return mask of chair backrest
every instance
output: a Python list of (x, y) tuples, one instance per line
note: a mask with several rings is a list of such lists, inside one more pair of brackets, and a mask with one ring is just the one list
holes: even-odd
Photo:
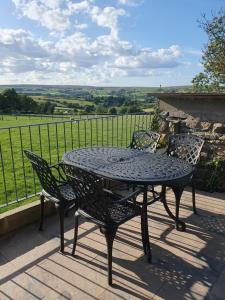
[(112, 205), (112, 201), (104, 195), (104, 191), (103, 180), (95, 175), (77, 167), (66, 164), (62, 164), (62, 167), (69, 183), (73, 189), (77, 196), (78, 202), (78, 208), (82, 210), (93, 218), (103, 222), (108, 221), (110, 217), (108, 213), (108, 207)]
[(130, 148), (153, 153), (156, 152), (156, 149), (161, 135), (155, 132), (143, 130), (140, 130), (138, 131), (133, 132), (132, 140), (131, 143)]
[(167, 150), (167, 154), (173, 156), (180, 158), (186, 161), (194, 166), (195, 165), (196, 165), (199, 159), (201, 150), (204, 143), (204, 140), (194, 135), (188, 134), (174, 134), (169, 136), (168, 146)]
[(52, 196), (58, 198), (56, 199), (60, 199), (61, 195), (55, 178), (52, 173), (47, 161), (42, 158), (34, 153), (28, 150), (24, 150), (25, 155), (26, 155), (30, 162), (34, 171), (35, 171), (39, 179), (40, 183), (42, 187), (46, 192)]

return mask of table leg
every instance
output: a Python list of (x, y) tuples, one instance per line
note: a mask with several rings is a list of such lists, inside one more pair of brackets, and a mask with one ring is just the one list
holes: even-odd
[(166, 211), (170, 218), (172, 218), (175, 222), (177, 231), (185, 231), (186, 225), (184, 222), (179, 219), (179, 213), (180, 201), (184, 188), (185, 187), (173, 187), (172, 189), (174, 193), (175, 197), (176, 205), (176, 210), (175, 215), (172, 213), (168, 206), (166, 199), (166, 188), (164, 185), (162, 188), (162, 194), (161, 201), (163, 204)]
[(142, 212), (141, 221), (142, 239), (143, 244), (144, 252), (148, 257), (149, 264), (150, 263), (152, 262), (152, 258), (150, 244), (149, 239), (148, 224), (147, 207), (147, 193), (148, 187), (146, 186), (144, 187), (143, 198)]
[(175, 214), (176, 229), (179, 231), (185, 231), (186, 227), (186, 224), (182, 221), (179, 219), (179, 210), (181, 197), (184, 189), (184, 187), (173, 187), (172, 189), (174, 193), (176, 202), (176, 216)]

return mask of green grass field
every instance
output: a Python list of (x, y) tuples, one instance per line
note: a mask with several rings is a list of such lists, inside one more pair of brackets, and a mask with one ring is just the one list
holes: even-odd
[[(12, 117), (8, 119), (0, 120), (0, 127), (13, 126), (20, 126), (16, 128), (0, 129), (0, 200), (0, 206), (4, 205), (38, 192), (40, 189), (37, 178), (34, 180), (32, 169), (29, 163), (23, 154), (23, 149), (30, 149), (38, 154), (40, 154), (52, 164), (60, 162), (64, 152), (70, 151), (79, 147), (98, 146), (118, 146), (125, 147), (129, 145), (133, 131), (139, 128), (150, 128), (152, 117), (151, 115), (123, 115), (125, 116), (107, 117), (89, 120), (71, 121), (61, 121), (50, 124), (46, 124), (46, 120), (37, 118), (25, 119), (28, 117), (18, 117), (17, 120)], [(39, 122), (41, 125), (34, 125)], [(47, 121), (53, 121), (48, 119)]]
[(32, 96), (33, 99), (38, 102), (45, 102), (49, 100), (49, 101), (53, 101), (53, 99), (55, 103), (62, 104), (64, 102), (75, 104), (84, 105), (93, 105), (94, 103), (90, 101), (84, 100), (86, 99), (69, 98), (58, 97), (42, 96)]

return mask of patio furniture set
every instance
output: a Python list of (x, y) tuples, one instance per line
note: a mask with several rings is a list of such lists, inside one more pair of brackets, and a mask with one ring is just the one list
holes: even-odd
[[(54, 202), (59, 211), (60, 221), (61, 252), (64, 252), (64, 217), (66, 212), (75, 206), (75, 225), (72, 255), (75, 254), (78, 234), (79, 220), (82, 217), (98, 225), (101, 232), (105, 236), (107, 245), (108, 271), (108, 283), (112, 286), (112, 253), (113, 243), (118, 227), (132, 218), (140, 216), (141, 220), (141, 234), (144, 253), (147, 257), (149, 263), (151, 263), (151, 250), (149, 241), (147, 207), (157, 201), (161, 201), (167, 213), (174, 221), (177, 230), (185, 231), (185, 223), (179, 219), (179, 211), (181, 196), (186, 185), (191, 184), (192, 188), (193, 211), (196, 212), (194, 178), (194, 168), (198, 161), (203, 144), (203, 140), (194, 135), (174, 134), (169, 137), (167, 149), (164, 153), (156, 151), (160, 137), (158, 133), (142, 130), (134, 131), (131, 143), (128, 148), (108, 147), (100, 147), (82, 148), (65, 153), (62, 158), (62, 162), (56, 165), (49, 165), (46, 160), (26, 149), (25, 152), (39, 178), (42, 189), (40, 196), (41, 204), (41, 213), (40, 230), (43, 230), (44, 204), (45, 199)], [(175, 196), (175, 215), (169, 208), (166, 197), (166, 188), (171, 188)], [(139, 194), (143, 194), (143, 201), (139, 203), (136, 199)], [(154, 186), (161, 186), (161, 192), (155, 192)], [(148, 197), (147, 191), (151, 192), (152, 197)]]

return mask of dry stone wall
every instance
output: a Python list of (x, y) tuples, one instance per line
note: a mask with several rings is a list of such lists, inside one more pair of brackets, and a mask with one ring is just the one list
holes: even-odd
[[(225, 123), (219, 122), (211, 122), (203, 121), (198, 117), (187, 116), (186, 119), (183, 115), (182, 118), (167, 111), (161, 112), (160, 131), (163, 140), (162, 142), (166, 145), (167, 136), (173, 132), (186, 133), (190, 133), (196, 135), (200, 137), (205, 141), (201, 154), (200, 161), (196, 169), (196, 177), (197, 187), (203, 189), (208, 189), (209, 181), (211, 179), (206, 177), (210, 175), (209, 164), (215, 159), (221, 158), (225, 159)], [(225, 192), (225, 171), (224, 173), (224, 177), (218, 178), (211, 189), (216, 191)]]

